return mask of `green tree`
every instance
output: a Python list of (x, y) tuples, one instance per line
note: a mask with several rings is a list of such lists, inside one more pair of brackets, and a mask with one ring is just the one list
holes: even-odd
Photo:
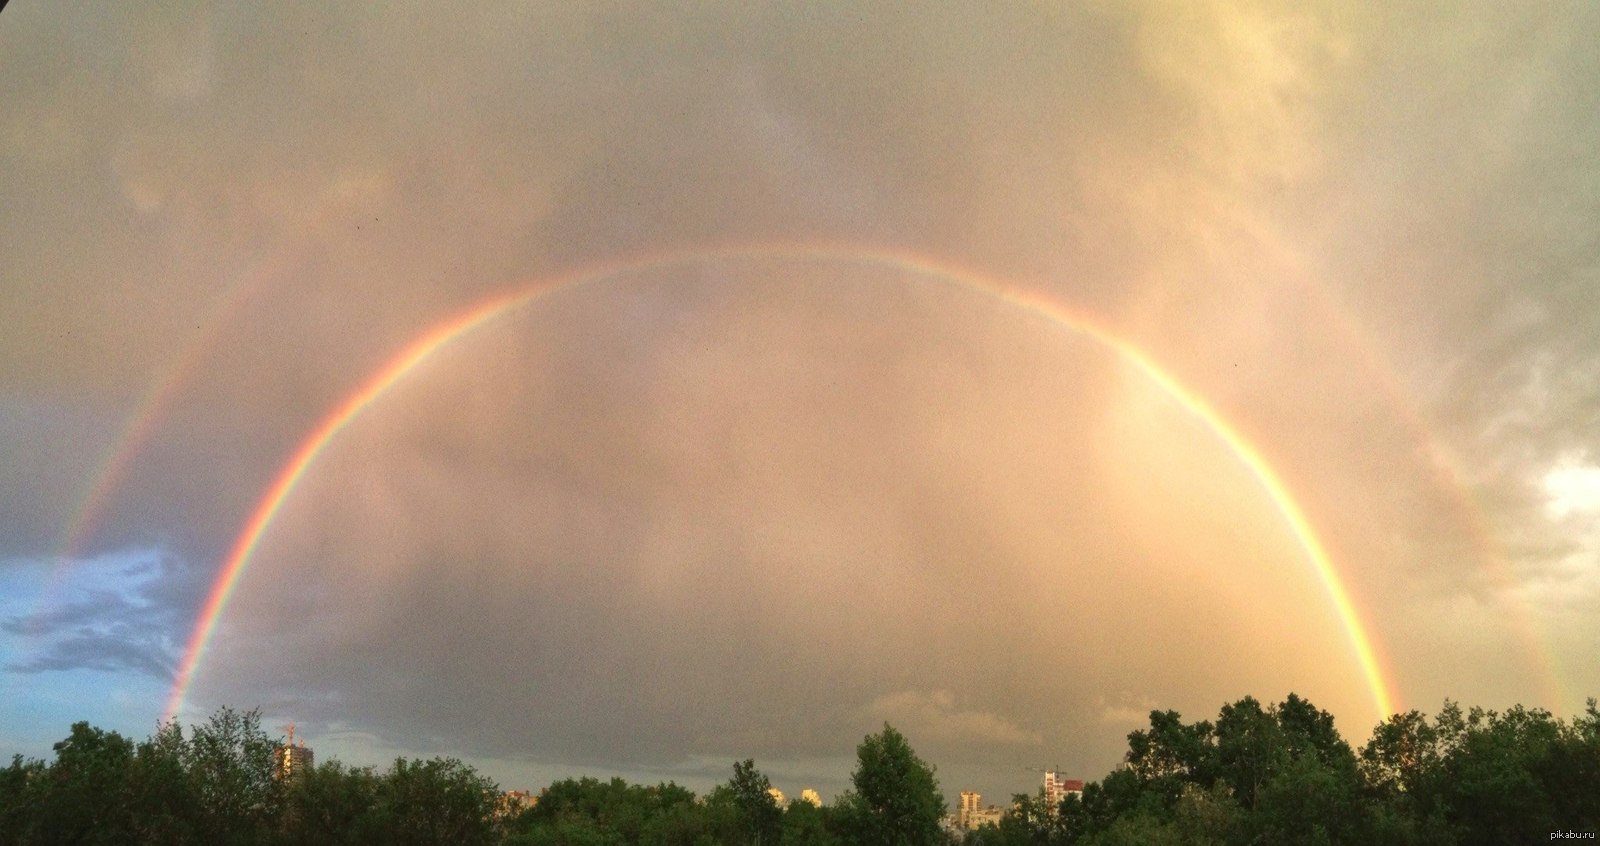
[(772, 786), (768, 777), (756, 769), (752, 758), (734, 763), (733, 776), (727, 784), (727, 795), (737, 813), (739, 842), (746, 842), (760, 846), (771, 846), (779, 842), (783, 811), (777, 805), (770, 791)]
[(1177, 711), (1150, 711), (1148, 730), (1138, 730), (1128, 734), (1129, 748), (1126, 759), (1129, 766), (1145, 783), (1167, 779), (1208, 784), (1212, 777), (1214, 727), (1206, 720), (1186, 726)]
[(1251, 824), (1261, 840), (1277, 843), (1330, 843), (1353, 842), (1365, 840), (1367, 807), (1360, 802), (1360, 777), (1355, 754), (1335, 729), (1332, 715), (1291, 693), (1285, 701), (1269, 711), (1277, 726), (1277, 733), (1264, 732), (1265, 737), (1274, 738), (1279, 746), (1266, 755), (1270, 763), (1265, 782), (1259, 787)]
[(1218, 773), (1244, 808), (1254, 811), (1262, 786), (1287, 762), (1288, 752), (1281, 728), (1276, 720), (1253, 697), (1246, 697), (1236, 703), (1224, 705), (1220, 712), (1216, 727)]
[(1225, 784), (1218, 782), (1209, 789), (1203, 789), (1195, 785), (1186, 785), (1174, 811), (1175, 829), (1183, 833), (1187, 846), (1220, 846), (1240, 840), (1244, 815)]
[(984, 840), (984, 843), (997, 843), (1006, 846), (1046, 846), (1059, 840), (1059, 830), (1062, 820), (1050, 813), (1050, 807), (1045, 802), (1045, 788), (1040, 787), (1034, 795), (1015, 793), (1011, 798), (1011, 811), (1002, 816), (991, 835), (994, 840)]
[(40, 804), (39, 794), (42, 790), (46, 771), (44, 762), (15, 755), (10, 765), (0, 772), (0, 846), (11, 846), (28, 842), (34, 838), (37, 822), (37, 810)]
[(1564, 824), (1567, 829), (1582, 830), (1600, 830), (1600, 706), (1595, 698), (1589, 698), (1585, 713), (1574, 718), (1570, 726), (1563, 726), (1559, 738), (1536, 768), (1549, 793), (1557, 818), (1572, 821)]
[(1440, 767), (1440, 753), (1437, 732), (1423, 713), (1413, 710), (1406, 713), (1393, 715), (1378, 725), (1359, 755), (1359, 767), (1363, 780), (1370, 789), (1386, 799), (1413, 798), (1433, 793), (1436, 786), (1429, 783), (1429, 779), (1437, 775)]
[(1183, 846), (1187, 840), (1175, 825), (1148, 813), (1134, 813), (1117, 818), (1105, 831), (1088, 841), (1096, 846)]
[[(671, 782), (648, 787), (630, 784), (619, 778), (603, 782), (591, 777), (558, 781), (543, 790), (537, 804), (509, 823), (512, 834), (505, 842), (513, 844), (578, 843), (637, 843), (652, 846), (689, 846), (711, 836), (715, 842), (736, 842), (738, 821), (730, 802), (699, 804), (692, 792)], [(726, 787), (719, 787), (717, 792), (726, 794)]]
[(1086, 783), (1081, 799), (1065, 808), (1067, 816), (1063, 823), (1068, 842), (1074, 842), (1107, 830), (1121, 817), (1134, 815), (1157, 816), (1163, 813), (1165, 805), (1165, 791), (1145, 791), (1145, 784), (1131, 767), (1121, 767), (1109, 773), (1102, 781)]
[(782, 815), (780, 843), (784, 846), (834, 846), (840, 842), (830, 829), (830, 809), (819, 807), (807, 801), (792, 801)]
[(287, 844), (356, 844), (384, 842), (386, 832), (378, 831), (375, 812), (383, 779), (371, 768), (351, 768), (336, 760), (331, 760), (301, 771), (289, 782), (281, 824), (282, 839)]
[(1560, 745), (1561, 727), (1546, 710), (1527, 710), (1517, 706), (1502, 714), (1473, 707), (1462, 724), (1452, 723), (1447, 740), (1451, 750), (1444, 762), (1452, 819), (1461, 827), (1463, 843), (1511, 842), (1526, 839), (1531, 830), (1553, 831), (1568, 825), (1558, 814), (1544, 775), (1553, 751)]
[(1318, 709), (1308, 701), (1291, 692), (1285, 701), (1274, 707), (1272, 713), (1278, 723), (1289, 756), (1295, 758), (1311, 755), (1324, 765), (1336, 769), (1355, 766), (1355, 756), (1350, 746), (1339, 734), (1334, 725), (1334, 718), (1329, 712)]
[[(1448, 750), (1443, 734), (1423, 713), (1414, 710), (1401, 714), (1395, 714), (1378, 725), (1358, 757), (1358, 771), (1365, 795), (1371, 831), (1374, 841), (1401, 844), (1441, 844), (1458, 842), (1457, 830), (1450, 818), (1446, 795), (1449, 786), (1444, 772), (1444, 758)], [(1447, 724), (1457, 724), (1464, 732), (1465, 722), (1459, 720), (1460, 708), (1447, 701), (1440, 717)]]
[(188, 747), (180, 724), (172, 721), (160, 724), (155, 733), (138, 745), (130, 776), (129, 792), (131, 804), (139, 810), (136, 817), (137, 841), (143, 843), (184, 844), (200, 842), (198, 831), (204, 820), (199, 788), (187, 765)]
[(1353, 782), (1310, 754), (1292, 758), (1262, 785), (1250, 824), (1260, 842), (1291, 845), (1320, 846), (1327, 844), (1358, 842), (1363, 828)]
[(841, 797), (840, 822), (843, 832), (851, 842), (873, 846), (914, 846), (941, 842), (944, 838), (939, 824), (947, 808), (932, 767), (917, 756), (903, 736), (886, 722), (881, 733), (867, 736), (858, 747), (858, 766), (852, 776), (853, 790)]
[(134, 743), (118, 734), (91, 727), (86, 721), (73, 724), (69, 737), (53, 745), (57, 757), (46, 772), (33, 799), (36, 830), (39, 842), (68, 844), (125, 843), (135, 838), (134, 809), (130, 804), (127, 788), (135, 750)]
[(276, 824), (282, 809), (284, 785), (273, 776), (273, 752), (280, 743), (261, 730), (259, 710), (241, 712), (225, 707), (213, 714), (205, 724), (194, 727), (184, 748), (184, 765), (197, 796), (198, 817), (196, 834), (203, 842), (214, 844), (253, 843), (261, 841)]
[(479, 774), (471, 767), (453, 758), (435, 758), (423, 761), (398, 758), (379, 783), (377, 801), (374, 806), (375, 824), (381, 827), (388, 842), (395, 844), (489, 844), (496, 839), (494, 813), (499, 790), (493, 781)]
[(1128, 736), (1129, 750), (1125, 758), (1128, 768), (1138, 779), (1140, 796), (1137, 801), (1147, 813), (1158, 819), (1167, 819), (1188, 785), (1208, 786), (1215, 780), (1218, 766), (1215, 743), (1215, 728), (1206, 720), (1187, 726), (1176, 711), (1151, 711), (1149, 718), (1150, 729), (1131, 732)]
[(714, 830), (712, 820), (705, 806), (698, 802), (691, 790), (669, 783), (652, 789), (659, 790), (660, 802), (652, 806), (651, 814), (645, 823), (639, 842), (644, 846), (693, 846), (711, 836)]

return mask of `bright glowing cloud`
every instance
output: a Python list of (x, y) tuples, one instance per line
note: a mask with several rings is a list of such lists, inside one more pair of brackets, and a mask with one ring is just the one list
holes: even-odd
[(1581, 458), (1567, 459), (1546, 473), (1541, 481), (1546, 497), (1545, 509), (1550, 516), (1557, 519), (1600, 512), (1600, 466), (1585, 463)]

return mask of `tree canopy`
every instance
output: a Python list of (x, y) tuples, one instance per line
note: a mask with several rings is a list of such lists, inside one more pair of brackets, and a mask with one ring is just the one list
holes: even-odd
[(946, 811), (946, 804), (937, 781), (934, 768), (916, 755), (903, 735), (886, 723), (880, 733), (867, 736), (858, 747), (858, 766), (851, 778), (853, 789), (840, 801), (843, 828), (853, 842), (891, 846), (915, 846), (943, 841), (941, 820)]
[(1269, 707), (1249, 697), (1224, 705), (1215, 720), (1187, 723), (1174, 711), (1151, 711), (1148, 727), (1130, 733), (1123, 765), (1055, 809), (1042, 808), (1043, 796), (1016, 796), (1015, 811), (998, 825), (967, 834), (969, 844), (1105, 844), (1140, 843), (1237, 844), (1480, 844), (1546, 841), (1552, 832), (1600, 832), (1600, 711), (1591, 699), (1587, 711), (1569, 722), (1542, 711), (1516, 707), (1501, 713), (1447, 703), (1434, 720), (1416, 711), (1394, 715), (1379, 725), (1358, 753), (1337, 733), (1332, 716), (1294, 694)]
[[(862, 739), (849, 791), (824, 808), (800, 800), (782, 808), (769, 792), (772, 783), (750, 758), (733, 763), (731, 777), (702, 796), (671, 782), (649, 786), (585, 777), (554, 782), (525, 810), (501, 803), (497, 785), (458, 759), (398, 759), (382, 770), (326, 760), (286, 778), (275, 777), (271, 760), (281, 741), (262, 732), (258, 712), (222, 709), (200, 726), (163, 725), (142, 743), (79, 721), (53, 749), (54, 761), (15, 758), (0, 773), (0, 844), (544, 844), (570, 846), (706, 846), (722, 844), (917, 846), (961, 840), (943, 825), (946, 808), (934, 770), (891, 725)], [(1057, 844), (1492, 844), (1548, 841), (1551, 834), (1600, 832), (1600, 709), (1592, 699), (1584, 713), (1566, 721), (1542, 710), (1517, 707), (1498, 712), (1446, 703), (1433, 718), (1414, 710), (1385, 719), (1358, 751), (1341, 737), (1329, 714), (1293, 694), (1270, 706), (1249, 697), (1224, 705), (1215, 719), (1186, 722), (1174, 710), (1151, 711), (1147, 727), (1131, 732), (1122, 765), (1051, 808), (1041, 792), (1018, 795), (1001, 821), (961, 835), (970, 844), (1053, 846)]]

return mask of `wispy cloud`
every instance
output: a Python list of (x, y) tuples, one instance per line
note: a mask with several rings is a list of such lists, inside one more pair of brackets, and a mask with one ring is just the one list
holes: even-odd
[(948, 690), (904, 690), (881, 695), (862, 709), (865, 716), (893, 724), (911, 737), (924, 737), (943, 744), (959, 745), (964, 744), (982, 745), (1037, 746), (1043, 739), (1041, 732), (1024, 728), (1011, 720), (992, 712), (961, 707), (955, 694)]
[(7, 672), (30, 674), (86, 669), (113, 672), (127, 672), (162, 680), (171, 679), (176, 663), (176, 645), (181, 642), (187, 603), (172, 604), (163, 601), (164, 594), (175, 581), (168, 558), (158, 552), (138, 550), (59, 564), (67, 572), (40, 601), (55, 601), (56, 605), (13, 614), (0, 621), (0, 628), (22, 647), (20, 658), (6, 665)]

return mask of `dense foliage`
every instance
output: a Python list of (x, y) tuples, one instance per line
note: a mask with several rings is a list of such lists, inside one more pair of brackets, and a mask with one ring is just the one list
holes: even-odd
[(273, 753), (280, 743), (261, 731), (258, 713), (224, 709), (187, 733), (176, 723), (165, 724), (139, 745), (117, 734), (77, 722), (66, 739), (54, 745), (55, 761), (51, 764), (14, 757), (10, 766), (0, 771), (0, 844), (476, 844), (498, 843), (499, 833), (493, 813), (499, 794), (493, 783), (454, 759), (398, 760), (385, 772), (327, 762), (287, 780), (274, 777)]
[(941, 839), (940, 825), (946, 806), (934, 775), (934, 768), (917, 757), (904, 737), (886, 723), (881, 734), (868, 736), (858, 748), (858, 768), (852, 778), (853, 790), (846, 793), (837, 804), (842, 829), (853, 835), (851, 842), (892, 845), (934, 843)]
[[(941, 826), (946, 807), (932, 768), (891, 725), (862, 740), (850, 791), (825, 808), (798, 801), (781, 808), (769, 794), (770, 782), (749, 759), (734, 764), (731, 778), (702, 797), (672, 782), (650, 786), (583, 778), (552, 783), (526, 810), (503, 805), (496, 785), (456, 759), (397, 760), (385, 772), (327, 760), (286, 780), (274, 777), (272, 753), (279, 743), (261, 731), (258, 713), (223, 710), (190, 731), (169, 723), (141, 743), (77, 722), (50, 763), (17, 757), (0, 772), (0, 844), (567, 844), (571, 846), (740, 844), (913, 846), (962, 840)], [(1386, 719), (1358, 751), (1341, 738), (1330, 715), (1294, 695), (1266, 708), (1250, 697), (1223, 707), (1216, 720), (1185, 723), (1175, 711), (1152, 711), (1148, 727), (1131, 733), (1123, 765), (1054, 809), (1039, 795), (1018, 795), (1002, 822), (963, 834), (968, 844), (1215, 844), (1296, 843), (1485, 844), (1547, 842), (1551, 834), (1600, 832), (1600, 711), (1592, 699), (1586, 712), (1569, 721), (1519, 707), (1500, 713), (1448, 703), (1434, 719), (1413, 711)]]
[(1015, 796), (1017, 812), (965, 836), (969, 844), (997, 845), (1224, 844), (1496, 844), (1548, 842), (1552, 834), (1600, 832), (1600, 711), (1590, 699), (1586, 713), (1568, 722), (1543, 711), (1515, 707), (1502, 713), (1448, 703), (1433, 721), (1416, 711), (1389, 717), (1357, 753), (1340, 737), (1329, 714), (1292, 694), (1284, 702), (1267, 708), (1250, 697), (1222, 707), (1217, 720), (1187, 724), (1173, 711), (1151, 712), (1148, 728), (1130, 733), (1125, 764), (1054, 809), (1043, 808), (1042, 796)]

